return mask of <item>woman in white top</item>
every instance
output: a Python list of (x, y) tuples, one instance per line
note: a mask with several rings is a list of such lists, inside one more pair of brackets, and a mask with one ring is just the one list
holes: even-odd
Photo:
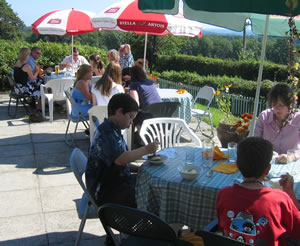
[(108, 105), (108, 103), (111, 97), (116, 94), (120, 93), (124, 93), (124, 89), (122, 85), (122, 82), (121, 69), (119, 65), (115, 63), (110, 63), (105, 70), (105, 71), (102, 77), (96, 83), (94, 87), (93, 85), (92, 92), (92, 98), (93, 106), (100, 105)]

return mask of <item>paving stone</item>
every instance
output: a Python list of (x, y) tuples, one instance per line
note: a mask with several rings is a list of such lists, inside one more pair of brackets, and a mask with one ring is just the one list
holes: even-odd
[[(101, 237), (100, 237), (92, 239), (82, 239), (80, 243), (81, 246), (96, 246), (94, 245), (100, 246), (104, 246), (105, 237), (107, 236), (103, 236)], [(59, 243), (49, 244), (49, 246), (73, 246), (75, 243), (75, 241), (70, 241), (72, 242)]]
[(8, 157), (12, 157), (16, 156), (20, 157), (22, 156), (26, 156), (33, 153), (32, 145), (30, 144), (23, 144), (19, 145), (10, 145), (0, 146), (0, 148), (1, 158)]
[(3, 156), (1, 153), (0, 158), (0, 173), (9, 172), (17, 172), (21, 170), (25, 170), (27, 169), (32, 170), (34, 171), (37, 167), (36, 162), (33, 155), (25, 155), (20, 158), (21, 157), (15, 156), (8, 156), (10, 157)]
[[(57, 212), (45, 213), (45, 217), (46, 225), (47, 230), (49, 239), (49, 245), (66, 242), (75, 241), (81, 220), (78, 218), (76, 210), (70, 211), (61, 211)], [(94, 239), (98, 237), (106, 235), (101, 223), (99, 219), (88, 219), (85, 225), (82, 236), (82, 240), (89, 239)]]
[(16, 216), (4, 218), (0, 218), (0, 245), (7, 246), (34, 246), (47, 245), (48, 241), (46, 232), (45, 225), (44, 217), (42, 213), (38, 213), (36, 214), (32, 214), (25, 216)]
[(37, 189), (33, 189), (29, 190), (25, 190), (11, 191), (0, 192), (1, 201), (0, 204), (0, 218), (3, 218), (15, 216), (28, 215), (34, 214), (42, 212), (42, 208), (41, 203), (39, 192)]
[(35, 143), (34, 145), (35, 153), (38, 154), (48, 154), (65, 153), (66, 155), (70, 155), (73, 149), (64, 142), (48, 142), (46, 143)]
[(43, 212), (47, 212), (62, 211), (76, 209), (76, 205), (74, 201), (75, 200), (81, 198), (83, 191), (79, 184), (74, 184), (76, 185), (68, 185), (51, 187), (43, 188), (40, 189), (41, 197), (42, 202)]
[(38, 175), (39, 185), (42, 188), (52, 187), (68, 185), (78, 185), (78, 182), (75, 177), (70, 167), (68, 170), (70, 172), (63, 173), (56, 175)]
[(37, 175), (33, 175), (32, 171), (27, 171), (21, 170), (17, 172), (8, 172), (0, 173), (0, 178), (1, 182), (0, 191), (13, 191), (19, 190), (38, 189), (38, 180)]

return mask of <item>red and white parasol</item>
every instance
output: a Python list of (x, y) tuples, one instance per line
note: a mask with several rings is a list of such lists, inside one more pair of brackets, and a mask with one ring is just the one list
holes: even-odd
[(92, 26), (91, 19), (96, 14), (88, 11), (77, 10), (71, 9), (66, 10), (58, 10), (50, 12), (44, 15), (34, 22), (31, 26), (34, 33), (46, 35), (63, 35), (67, 34), (72, 36), (72, 57), (73, 55), (73, 35), (77, 35), (81, 34), (95, 31), (99, 29)]
[(66, 10), (58, 10), (50, 12), (44, 15), (32, 24), (32, 28), (33, 32), (45, 35), (63, 35), (67, 34), (72, 35), (76, 35), (91, 32), (98, 30), (98, 29), (93, 27), (90, 19), (96, 14), (88, 11), (83, 11), (71, 9)]
[(95, 28), (101, 28), (105, 30), (110, 30), (127, 32), (131, 31), (137, 34), (145, 34), (145, 43), (144, 58), (146, 58), (146, 54), (147, 34), (163, 36), (170, 34), (178, 36), (186, 36), (193, 37), (195, 36), (202, 37), (202, 30), (200, 22), (185, 19), (182, 14), (174, 15), (151, 13), (144, 13), (138, 9), (138, 0), (123, 0), (107, 7), (98, 13), (95, 17), (91, 18), (92, 24)]

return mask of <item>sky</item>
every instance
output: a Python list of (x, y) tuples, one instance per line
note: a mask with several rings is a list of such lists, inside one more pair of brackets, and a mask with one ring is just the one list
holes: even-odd
[[(97, 14), (102, 9), (115, 2), (117, 2), (120, 0), (52, 0), (48, 1), (34, 0), (5, 0), (10, 5), (12, 9), (25, 24), (27, 26), (32, 26), (30, 25), (38, 19), (38, 18), (47, 13), (54, 10), (67, 9), (72, 8), (80, 10), (86, 10), (91, 11)], [(202, 24), (204, 29), (209, 29), (209, 31), (222, 32), (227, 29), (215, 27), (210, 25)]]

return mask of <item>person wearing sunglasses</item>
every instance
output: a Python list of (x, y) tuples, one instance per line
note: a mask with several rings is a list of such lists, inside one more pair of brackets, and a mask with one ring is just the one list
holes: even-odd
[(73, 60), (73, 65), (75, 68), (79, 68), (82, 64), (86, 64), (89, 65), (89, 63), (85, 57), (78, 54), (81, 53), (77, 47), (73, 47), (73, 58), (72, 55), (66, 56), (63, 60), (59, 66), (59, 67), (61, 70), (65, 68), (71, 68), (72, 66), (72, 58)]

